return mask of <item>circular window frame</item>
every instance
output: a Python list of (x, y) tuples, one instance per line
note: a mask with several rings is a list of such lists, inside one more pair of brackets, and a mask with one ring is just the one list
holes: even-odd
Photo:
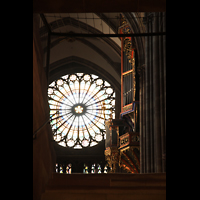
[[(109, 119), (111, 114), (115, 114), (115, 96), (115, 90), (113, 86), (105, 80), (104, 80), (98, 75), (86, 73), (69, 73), (53, 81), (49, 84), (48, 91), (50, 114), (51, 119), (50, 123), (52, 127), (54, 140), (60, 145), (66, 147), (70, 147), (76, 149), (91, 147), (96, 145), (105, 138), (105, 119)], [(104, 92), (100, 95), (106, 98), (101, 99), (97, 96), (95, 101), (95, 93), (86, 101), (83, 103), (76, 101), (75, 97), (72, 90), (68, 93), (64, 94), (65, 88), (63, 91), (59, 91), (60, 87), (64, 87), (65, 83), (70, 89), (70, 84), (75, 84), (78, 80), (79, 86), (79, 91), (78, 95), (80, 96), (80, 84), (82, 81), (86, 84), (89, 84), (90, 89), (94, 83), (96, 87), (93, 86), (94, 89), (90, 91), (94, 91), (95, 89), (97, 94)], [(65, 101), (62, 99), (67, 99), (66, 96), (71, 94), (74, 98), (74, 103), (72, 100), (72, 97), (67, 96), (70, 98), (68, 102), (71, 102), (70, 106), (67, 107), (69, 113), (67, 115), (68, 117), (63, 120), (59, 112), (62, 110), (61, 105)], [(85, 127), (80, 125), (78, 120), (78, 129), (77, 136), (74, 137), (74, 131), (72, 136), (68, 137), (71, 130), (74, 125), (75, 118), (77, 122), (77, 118), (82, 118), (82, 121), (85, 125)], [(98, 112), (94, 113), (89, 112), (89, 104), (87, 105), (88, 102), (91, 103), (92, 99), (95, 106), (98, 102)], [(78, 113), (74, 110), (78, 106), (83, 108), (83, 112)], [(67, 127), (65, 121), (63, 124), (62, 120), (68, 121), (71, 118), (71, 124), (69, 123)], [(83, 137), (80, 137), (80, 131), (86, 134), (86, 130), (88, 134), (86, 137), (83, 133)], [(65, 129), (65, 132), (60, 132), (58, 131), (62, 126), (66, 126), (61, 130)], [(90, 116), (89, 114), (93, 114), (95, 117), (89, 122)], [(87, 116), (88, 125), (85, 121), (83, 116)], [(88, 95), (88, 92), (91, 90), (87, 88), (85, 95)], [(99, 127), (98, 124), (101, 120), (101, 126)], [(94, 118), (98, 118), (100, 120), (95, 121)], [(92, 132), (89, 131), (89, 128), (94, 130)], [(53, 97), (53, 95), (57, 97), (55, 100)], [(69, 130), (69, 126), (73, 126)], [(98, 132), (97, 128), (93, 129), (94, 127), (98, 127)], [(74, 75), (77, 77), (70, 77)], [(100, 101), (102, 105), (100, 108)], [(54, 107), (53, 105), (52, 101), (54, 102)], [(107, 113), (104, 111), (109, 111)], [(56, 95), (55, 92), (58, 92)], [(87, 77), (84, 76), (87, 75)], [(63, 114), (63, 112), (60, 113)]]

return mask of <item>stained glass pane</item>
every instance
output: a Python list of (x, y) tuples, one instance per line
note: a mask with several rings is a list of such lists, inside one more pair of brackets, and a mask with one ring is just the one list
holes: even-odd
[(101, 173), (101, 167), (98, 163), (98, 173)]
[(50, 113), (51, 118), (50, 123), (52, 127), (54, 135), (54, 140), (60, 145), (66, 147), (72, 147), (78, 149), (85, 147), (91, 147), (97, 144), (105, 138), (105, 119), (109, 119), (111, 111), (114, 117), (115, 105), (115, 93), (110, 83), (101, 79), (99, 76), (92, 74), (77, 73), (75, 74), (69, 74), (65, 75), (58, 79), (52, 82), (49, 86), (48, 90)]
[(98, 79), (96, 83), (98, 84), (96, 85), (102, 85), (103, 84), (103, 80), (102, 79)]
[(72, 164), (68, 164), (66, 167), (66, 174), (71, 174), (72, 168)]

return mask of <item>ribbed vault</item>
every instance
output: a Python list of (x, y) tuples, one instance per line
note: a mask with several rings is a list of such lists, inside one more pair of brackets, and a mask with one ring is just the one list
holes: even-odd
[[(119, 83), (114, 85), (118, 88), (121, 82), (120, 78), (121, 68), (121, 45), (120, 38), (100, 37), (90, 38), (58, 36), (51, 35), (50, 46), (50, 62), (49, 68), (51, 79), (54, 72), (58, 73), (62, 69), (66, 74), (69, 68), (63, 66), (59, 70), (55, 70), (59, 65), (67, 60), (74, 58), (73, 67), (77, 68), (79, 67), (74, 64), (80, 62), (80, 60), (84, 60), (84, 67), (87, 62), (87, 70), (97, 70), (101, 74), (108, 79), (114, 80)], [(129, 24), (133, 33), (141, 33), (145, 32), (142, 20), (143, 18), (143, 13), (44, 13), (42, 17), (46, 20), (46, 24), (44, 24), (42, 18), (40, 24), (40, 34), (44, 52), (46, 57), (47, 49), (47, 45), (48, 31), (62, 33), (70, 33), (103, 34), (114, 34), (118, 33), (118, 28), (120, 25), (120, 17), (123, 16)], [(138, 65), (140, 66), (144, 64), (144, 38), (140, 37), (135, 37), (135, 45), (138, 57)], [(46, 62), (44, 62), (44, 67), (46, 66)], [(92, 63), (90, 67), (88, 64)]]

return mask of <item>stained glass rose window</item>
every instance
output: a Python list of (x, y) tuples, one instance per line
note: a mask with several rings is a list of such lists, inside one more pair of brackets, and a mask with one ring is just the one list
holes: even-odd
[(115, 108), (115, 92), (111, 84), (106, 81), (102, 79), (98, 76), (93, 74), (76, 73), (74, 74), (68, 74), (54, 81), (49, 85), (48, 90), (50, 113), (51, 120), (50, 121), (52, 128), (54, 136), (54, 140), (60, 145), (66, 147), (80, 148), (92, 146), (96, 145), (105, 138), (105, 119), (109, 119), (112, 113), (112, 117), (115, 118), (114, 114)]

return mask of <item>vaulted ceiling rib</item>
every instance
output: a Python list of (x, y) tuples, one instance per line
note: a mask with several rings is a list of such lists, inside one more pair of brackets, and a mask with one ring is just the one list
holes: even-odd
[[(103, 70), (105, 74), (109, 74), (120, 83), (121, 53), (121, 42), (119, 38), (111, 38), (107, 37), (103, 38), (83, 38), (81, 37), (71, 38), (64, 36), (57, 36), (51, 35), (50, 54), (50, 64), (49, 71), (55, 70), (57, 61), (62, 60), (68, 57), (74, 56), (81, 59), (87, 60), (95, 65), (101, 66), (101, 70)], [(40, 30), (41, 40), (43, 44), (43, 50), (46, 55), (47, 43), (47, 38), (48, 28), (53, 34), (54, 32), (61, 33), (76, 33), (99, 34), (115, 34), (118, 32), (120, 13), (46, 13), (42, 15), (46, 22), (46, 26), (41, 22)], [(51, 67), (54, 66), (54, 69)]]

